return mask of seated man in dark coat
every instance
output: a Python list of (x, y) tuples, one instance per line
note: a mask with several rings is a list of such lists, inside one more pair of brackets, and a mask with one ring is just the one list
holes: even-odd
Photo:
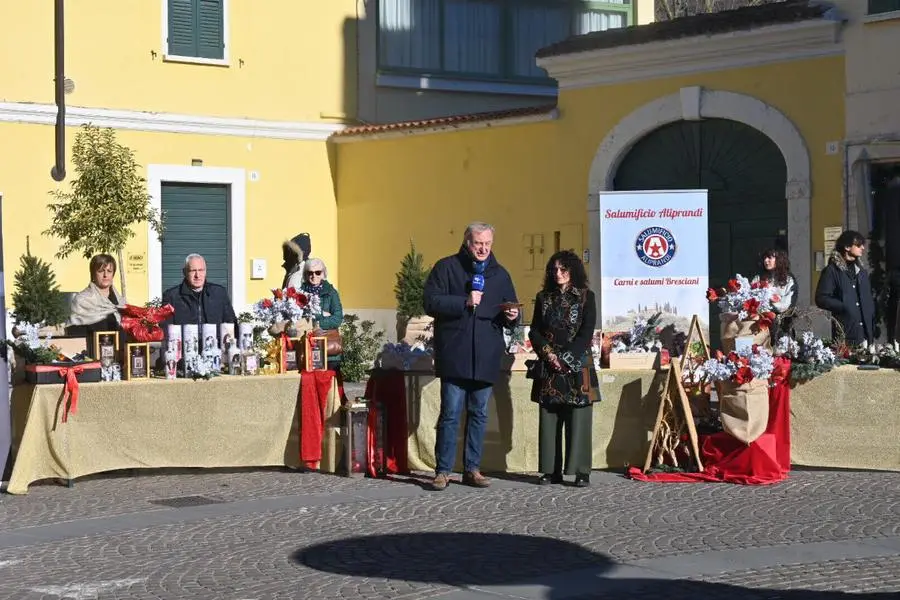
[(181, 325), (186, 324), (196, 324), (201, 327), (203, 323), (211, 324), (236, 323), (237, 321), (232, 304), (225, 287), (206, 281), (206, 263), (204, 258), (198, 254), (191, 254), (185, 258), (184, 280), (178, 285), (168, 289), (163, 293), (162, 302), (170, 304), (174, 307), (175, 311), (170, 323)]

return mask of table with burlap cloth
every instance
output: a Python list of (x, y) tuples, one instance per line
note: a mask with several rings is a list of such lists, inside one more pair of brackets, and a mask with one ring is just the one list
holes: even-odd
[[(602, 401), (594, 406), (593, 421), (593, 468), (622, 468), (627, 464), (643, 464), (649, 437), (654, 425), (663, 377), (653, 370), (633, 371), (618, 370), (600, 372)], [(536, 472), (538, 456), (538, 405), (530, 400), (531, 380), (526, 379), (524, 371), (504, 372), (494, 386), (494, 394), (488, 405), (488, 421), (481, 467), (487, 472)], [(409, 417), (409, 467), (413, 470), (434, 470), (435, 429), (440, 409), (440, 381), (431, 375), (409, 374), (406, 379), (406, 388)], [(457, 468), (461, 468), (464, 428), (461, 418), (457, 448)]]
[[(143, 380), (81, 384), (76, 411), (69, 414), (67, 423), (62, 422), (62, 385), (19, 385), (14, 388), (12, 402), (15, 460), (8, 491), (14, 494), (25, 494), (31, 482), (54, 478), (70, 480), (91, 474), (122, 469), (174, 467), (214, 467), (299, 466), (298, 399), (300, 376), (294, 373), (269, 376), (223, 376), (208, 380)], [(327, 427), (323, 437), (323, 471), (333, 471), (337, 434), (333, 427)], [(326, 418), (332, 418), (340, 405), (335, 384), (327, 395)]]
[[(861, 371), (852, 366), (843, 366), (796, 387), (791, 392), (791, 459), (795, 465), (900, 471), (900, 372), (892, 370)], [(643, 465), (658, 407), (661, 378), (655, 371), (602, 370), (599, 374), (603, 401), (594, 407), (593, 428), (593, 467), (619, 469), (627, 465)], [(497, 382), (488, 409), (489, 416), (482, 463), (484, 471), (503, 472), (537, 472), (538, 405), (530, 401), (531, 381), (521, 372), (506, 372)], [(434, 468), (435, 429), (440, 409), (440, 381), (430, 374), (407, 374), (406, 387), (409, 433), (409, 469), (428, 471)], [(461, 465), (464, 427), (461, 422), (457, 446), (457, 470)]]

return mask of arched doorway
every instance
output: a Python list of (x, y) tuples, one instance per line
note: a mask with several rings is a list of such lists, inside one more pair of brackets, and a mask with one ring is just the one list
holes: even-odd
[[(685, 87), (674, 93), (657, 98), (637, 108), (618, 122), (607, 134), (598, 147), (591, 165), (587, 185), (587, 208), (590, 237), (590, 251), (589, 274), (592, 281), (601, 282), (600, 210), (598, 196), (601, 191), (615, 189), (614, 181), (620, 165), (636, 144), (649, 135), (669, 124), (719, 119), (745, 124), (772, 140), (778, 148), (786, 165), (787, 182), (783, 193), (787, 200), (788, 226), (787, 237), (793, 272), (797, 281), (798, 306), (807, 306), (810, 300), (812, 265), (810, 218), (811, 195), (810, 158), (804, 139), (792, 121), (776, 107), (751, 96), (734, 92), (696, 87)], [(597, 293), (597, 310), (602, 313), (602, 303)]]
[[(654, 130), (636, 142), (620, 162), (613, 180), (614, 190), (644, 190), (703, 189), (709, 190), (709, 268), (710, 286), (721, 286), (737, 272), (750, 277), (756, 271), (758, 253), (778, 242), (787, 250), (788, 209), (786, 197), (787, 169), (783, 156), (777, 145), (765, 134), (746, 124), (721, 118), (694, 121), (677, 121)], [(718, 320), (713, 318), (709, 328), (712, 341), (718, 340)]]

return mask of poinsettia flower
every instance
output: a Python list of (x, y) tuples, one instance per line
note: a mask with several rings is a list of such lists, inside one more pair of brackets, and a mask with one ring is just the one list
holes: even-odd
[(753, 375), (752, 371), (749, 366), (743, 366), (736, 371), (733, 377), (734, 381), (739, 385), (742, 385), (748, 383), (753, 380)]
[(713, 288), (709, 288), (706, 293), (706, 297), (709, 302), (714, 302), (718, 300), (719, 298), (717, 293), (715, 289)]
[(262, 306), (267, 309), (273, 307), (273, 301), (267, 298), (262, 301)]
[(295, 299), (297, 303), (301, 308), (306, 307), (309, 302), (309, 297), (305, 294), (301, 293), (297, 293)]
[(772, 302), (777, 303), (778, 301), (779, 303), (781, 299), (780, 295), (776, 294), (773, 294), (771, 297)]
[(756, 314), (760, 305), (759, 299), (751, 298), (744, 301), (742, 305), (743, 309), (751, 315), (756, 315)]
[(283, 298), (283, 294), (282, 290), (278, 289), (273, 289), (272, 292), (275, 299), (280, 300)]
[(730, 279), (727, 284), (727, 287), (730, 292), (736, 292), (740, 290), (740, 286), (739, 282), (735, 279)]

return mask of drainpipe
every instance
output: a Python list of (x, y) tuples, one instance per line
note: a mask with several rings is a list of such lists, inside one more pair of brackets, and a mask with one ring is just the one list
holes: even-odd
[(65, 40), (64, 33), (64, 0), (54, 0), (54, 44), (55, 66), (55, 100), (57, 107), (57, 116), (55, 130), (55, 164), (51, 170), (51, 176), (55, 181), (60, 182), (66, 178), (65, 158), (65, 123), (66, 119), (64, 81), (65, 81), (64, 68), (65, 64), (64, 59)]

